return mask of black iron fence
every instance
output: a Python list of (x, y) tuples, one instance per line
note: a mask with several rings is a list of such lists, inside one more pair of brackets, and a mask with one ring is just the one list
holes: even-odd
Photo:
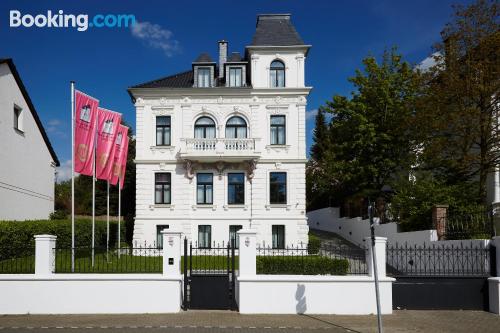
[(394, 276), (423, 276), (434, 277), (438, 276), (457, 277), (478, 277), (494, 275), (496, 270), (495, 263), (495, 247), (483, 244), (485, 243), (463, 242), (464, 241), (453, 244), (446, 243), (438, 244), (411, 245), (403, 244), (388, 245), (386, 254), (387, 274)]
[(32, 245), (28, 245), (24, 246), (16, 246), (0, 247), (0, 274), (33, 274), (35, 271), (35, 247)]
[[(132, 247), (115, 248), (113, 249), (84, 247), (70, 248), (55, 248), (55, 273), (162, 273), (163, 257), (162, 249), (155, 246), (136, 246)], [(72, 270), (72, 255), (74, 251), (74, 270)]]
[(312, 248), (300, 245), (296, 246), (288, 246), (284, 248), (260, 247), (257, 250), (257, 274), (281, 274), (304, 275), (364, 275), (368, 274), (368, 270), (366, 262), (367, 251), (366, 249), (345, 245), (344, 244), (322, 244), (320, 248)]
[(491, 210), (482, 209), (467, 213), (450, 211), (447, 214), (445, 224), (445, 239), (490, 239), (494, 234), (493, 216)]

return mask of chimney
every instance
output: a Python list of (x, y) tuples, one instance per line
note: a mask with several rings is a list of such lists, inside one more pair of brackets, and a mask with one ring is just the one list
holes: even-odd
[(218, 77), (223, 79), (224, 75), (224, 64), (225, 64), (227, 60), (228, 46), (228, 42), (224, 40), (222, 40), (218, 42), (219, 46), (219, 73)]

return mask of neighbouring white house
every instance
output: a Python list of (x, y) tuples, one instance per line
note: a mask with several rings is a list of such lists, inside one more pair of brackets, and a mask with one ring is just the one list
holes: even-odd
[(304, 43), (292, 24), (290, 14), (270, 14), (257, 16), (256, 33), (242, 56), (239, 52), (228, 53), (229, 43), (224, 40), (218, 42), (218, 62), (214, 61), (206, 52), (190, 63), (189, 70), (128, 88), (136, 109), (136, 178), (137, 184), (134, 241), (161, 244), (161, 230), (167, 228), (179, 230), (198, 247), (208, 247), (235, 239), (236, 231), (242, 228), (256, 229), (258, 242), (262, 245), (278, 248), (307, 241), (308, 227), (305, 212), (305, 175), (306, 153), (305, 116), (308, 94), (312, 88), (305, 85), (305, 62), (310, 46)]
[(40, 119), (16, 68), (12, 59), (0, 59), (0, 220), (18, 220), (47, 219), (54, 209), (55, 168), (60, 165), (58, 159), (51, 145)]

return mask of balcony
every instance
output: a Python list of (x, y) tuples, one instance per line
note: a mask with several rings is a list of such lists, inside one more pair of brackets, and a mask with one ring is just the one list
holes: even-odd
[(180, 158), (185, 159), (194, 160), (202, 162), (229, 161), (238, 162), (253, 159), (258, 159), (260, 156), (260, 151), (257, 151), (257, 144), (259, 140), (254, 138), (236, 139), (221, 138), (211, 139), (186, 138), (181, 139), (182, 143), (180, 154)]

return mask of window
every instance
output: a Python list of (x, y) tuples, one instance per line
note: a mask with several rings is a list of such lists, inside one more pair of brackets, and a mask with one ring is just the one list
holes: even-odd
[(213, 204), (213, 174), (209, 173), (197, 173), (197, 204)]
[(270, 172), (270, 204), (287, 204), (287, 181), (285, 172)]
[(285, 247), (285, 226), (283, 225), (272, 225), (272, 248), (275, 249), (284, 249)]
[(215, 125), (215, 123), (211, 118), (207, 117), (201, 117), (196, 121), (195, 126), (195, 138), (214, 139), (215, 137), (216, 130)]
[(247, 138), (247, 126), (246, 121), (242, 118), (238, 116), (234, 116), (229, 119), (226, 124), (226, 133), (225, 137), (228, 138)]
[(270, 70), (270, 75), (271, 87), (275, 88), (278, 87), (285, 87), (285, 66), (283, 62), (278, 60), (276, 60), (271, 63)]
[(164, 230), (169, 229), (169, 225), (157, 225), (156, 228), (156, 242), (157, 248), (162, 249), (163, 249), (163, 235), (161, 232)]
[(228, 173), (228, 205), (237, 204), (244, 204), (245, 200), (245, 189), (244, 187), (245, 177), (244, 173)]
[(270, 141), (271, 145), (284, 145), (286, 142), (286, 119), (284, 115), (273, 115), (270, 119), (270, 131), (271, 139)]
[(210, 68), (206, 67), (198, 67), (197, 71), (198, 87), (210, 87), (210, 72), (211, 72)]
[(229, 70), (229, 86), (232, 87), (241, 87), (242, 85), (242, 68), (240, 67), (230, 67)]
[(211, 246), (211, 226), (209, 225), (199, 225), (198, 228), (198, 247), (201, 248), (210, 248)]
[(171, 144), (171, 117), (169, 116), (160, 116), (156, 117), (156, 145), (159, 146), (170, 146)]
[(21, 118), (22, 109), (16, 106), (14, 106), (14, 129), (19, 130), (17, 131), (22, 131), (22, 116)]
[(171, 173), (155, 173), (155, 204), (171, 204)]
[(241, 230), (243, 226), (239, 225), (231, 225), (229, 228), (229, 234), (230, 246), (234, 247), (235, 248), (239, 248), (239, 237), (238, 239), (237, 231)]

